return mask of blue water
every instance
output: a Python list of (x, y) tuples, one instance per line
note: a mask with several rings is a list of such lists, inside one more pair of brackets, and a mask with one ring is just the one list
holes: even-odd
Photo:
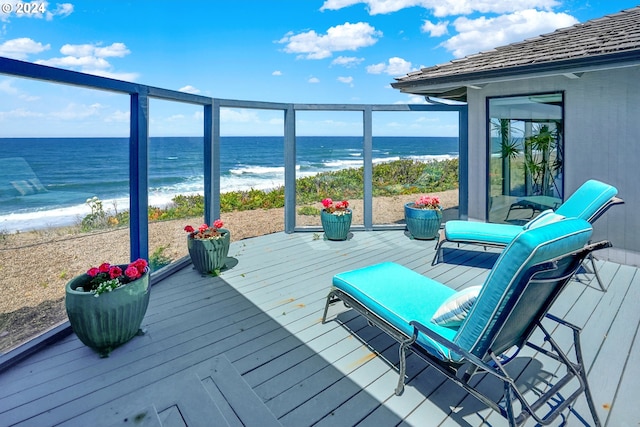
[[(88, 197), (96, 196), (102, 200), (106, 209), (128, 209), (129, 174), (128, 138), (0, 138), (0, 231), (12, 231), (71, 223), (78, 220), (90, 211), (86, 203)], [(168, 204), (176, 194), (203, 193), (203, 139), (199, 137), (152, 137), (149, 148), (149, 170), (150, 204), (158, 206)], [(282, 137), (222, 137), (221, 142), (221, 191), (247, 190), (252, 188), (265, 190), (284, 185), (284, 150)], [(321, 172), (362, 166), (362, 137), (297, 137), (296, 144), (298, 177), (313, 175)], [(374, 163), (404, 158), (423, 160), (450, 158), (458, 156), (458, 143), (456, 137), (374, 137)]]

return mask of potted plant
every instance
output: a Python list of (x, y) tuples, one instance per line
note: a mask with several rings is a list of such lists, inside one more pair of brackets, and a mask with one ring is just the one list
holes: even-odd
[(188, 233), (187, 239), (188, 251), (194, 267), (202, 274), (207, 274), (211, 273), (217, 275), (226, 264), (230, 243), (230, 230), (222, 228), (224, 223), (219, 219), (214, 221), (212, 226), (203, 223), (196, 231), (192, 226), (188, 225), (183, 229)]
[(346, 200), (334, 203), (331, 198), (326, 198), (322, 200), (323, 209), (321, 211), (321, 221), (326, 239), (331, 240), (346, 240), (349, 232), (352, 219), (352, 210), (348, 208), (349, 204)]
[(423, 195), (414, 202), (407, 203), (404, 207), (405, 215), (405, 221), (409, 232), (414, 239), (433, 239), (437, 237), (442, 221), (442, 210), (439, 198), (434, 196)]
[(90, 268), (86, 273), (76, 277), (67, 283), (65, 291), (65, 306), (72, 329), (83, 343), (98, 352), (101, 357), (107, 357), (113, 349), (127, 342), (137, 334), (141, 334), (140, 327), (148, 306), (149, 298), (149, 279), (150, 271), (146, 260), (139, 259), (129, 264), (115, 265), (104, 263), (97, 267)]

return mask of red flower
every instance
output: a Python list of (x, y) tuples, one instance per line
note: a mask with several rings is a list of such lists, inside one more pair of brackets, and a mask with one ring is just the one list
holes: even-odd
[(347, 209), (349, 205), (348, 201), (344, 200), (344, 201), (336, 203), (336, 208), (339, 209)]
[(424, 195), (418, 198), (414, 204), (415, 208), (430, 209), (439, 209), (440, 201), (438, 197), (434, 196)]
[(321, 201), (321, 202), (325, 208), (326, 208), (330, 207), (333, 203), (332, 199), (330, 198), (326, 198)]
[(88, 275), (92, 277), (93, 277), (97, 276), (100, 272), (98, 268), (96, 267), (91, 267), (87, 272)]
[(129, 265), (135, 267), (140, 274), (141, 275), (144, 273), (148, 264), (146, 260), (140, 258)]
[(184, 230), (190, 234), (189, 238), (196, 239), (205, 239), (218, 238), (225, 233), (219, 231), (224, 225), (220, 219), (216, 219), (211, 227), (205, 223), (200, 226), (196, 230), (190, 225), (185, 226)]
[(141, 274), (137, 268), (133, 265), (129, 265), (126, 269), (125, 271), (125, 275), (131, 280), (139, 278)]
[(122, 274), (122, 270), (120, 267), (116, 266), (111, 266), (109, 270), (109, 275), (111, 279), (115, 279), (121, 276)]
[(108, 263), (102, 263), (98, 268), (99, 272), (104, 273), (105, 273), (109, 272), (110, 266), (110, 264)]

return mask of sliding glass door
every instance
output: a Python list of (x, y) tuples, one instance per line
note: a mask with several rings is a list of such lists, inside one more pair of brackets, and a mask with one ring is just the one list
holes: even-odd
[(489, 155), (488, 221), (496, 223), (508, 223), (523, 224), (544, 210), (556, 208), (563, 201), (563, 93), (552, 93), (512, 97), (488, 98), (490, 148)]

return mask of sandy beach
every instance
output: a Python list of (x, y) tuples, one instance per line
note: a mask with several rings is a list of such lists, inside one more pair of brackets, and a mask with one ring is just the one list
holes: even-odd
[[(66, 320), (64, 305), (64, 287), (71, 278), (102, 262), (125, 263), (129, 262), (129, 228), (123, 228), (79, 234), (75, 228), (53, 228), (39, 231), (0, 235), (0, 347), (0, 353)], [(268, 210), (258, 210), (224, 213), (220, 216), (226, 228), (230, 230), (233, 241), (284, 231), (284, 208)], [(184, 226), (188, 224), (198, 227), (202, 219), (194, 218), (151, 223), (149, 228), (150, 254), (162, 246), (164, 255), (176, 260), (187, 255)], [(406, 196), (378, 197), (374, 199), (374, 224), (395, 223), (403, 219), (403, 204), (416, 200), (415, 194)], [(458, 205), (458, 190), (433, 194), (440, 197), (442, 206), (446, 208)], [(354, 214), (353, 224), (362, 224), (362, 201), (351, 201)], [(297, 216), (296, 225), (320, 225), (318, 216)]]

